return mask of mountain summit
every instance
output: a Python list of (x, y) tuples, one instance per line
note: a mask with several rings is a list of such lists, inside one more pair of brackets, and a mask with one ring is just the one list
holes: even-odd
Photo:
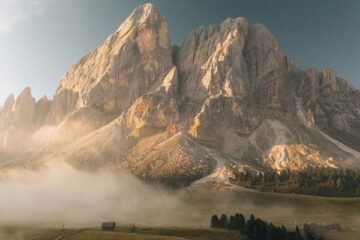
[(261, 24), (250, 25), (245, 18), (227, 19), (219, 25), (200, 27), (191, 33), (180, 47), (170, 45), (167, 20), (149, 3), (136, 8), (115, 33), (108, 37), (103, 44), (73, 65), (59, 82), (55, 95), (51, 101), (45, 97), (36, 102), (28, 88), (16, 98), (10, 96), (0, 110), (0, 156), (2, 172), (15, 167), (36, 168), (53, 159), (67, 162), (81, 169), (94, 170), (105, 168), (115, 172), (126, 170), (144, 179), (179, 186), (190, 184), (200, 179), (227, 180), (226, 164), (261, 171), (270, 168), (280, 171), (287, 169), (301, 169), (311, 166), (322, 166), (331, 168), (344, 167), (360, 167), (360, 91), (328, 69), (321, 71), (312, 66), (305, 71), (296, 66), (293, 62), (280, 48), (274, 36)]

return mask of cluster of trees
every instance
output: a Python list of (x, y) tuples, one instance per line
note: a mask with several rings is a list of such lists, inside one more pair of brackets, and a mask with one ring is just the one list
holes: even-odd
[(267, 222), (259, 218), (255, 218), (252, 214), (247, 221), (242, 213), (238, 213), (229, 218), (223, 214), (219, 219), (217, 215), (212, 216), (211, 221), (211, 227), (214, 228), (229, 229), (227, 230), (239, 231), (242, 235), (246, 236), (250, 240), (322, 240), (322, 238), (317, 238), (310, 232), (305, 232), (305, 239), (302, 235), (298, 227), (297, 226), (295, 231), (291, 231), (287, 230), (284, 226), (280, 227), (275, 226), (271, 223), (267, 223)]
[(265, 191), (288, 192), (327, 196), (360, 196), (360, 169), (336, 169), (320, 167), (309, 167), (305, 169), (293, 171), (289, 170), (285, 170), (279, 173), (273, 170), (268, 170), (263, 172), (247, 171), (236, 171), (233, 169), (233, 175), (232, 182), (241, 186)]

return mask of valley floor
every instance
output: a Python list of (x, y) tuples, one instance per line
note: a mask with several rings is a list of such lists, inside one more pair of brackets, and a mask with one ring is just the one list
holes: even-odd
[(102, 232), (98, 230), (86, 230), (67, 239), (70, 240), (96, 240), (94, 239), (111, 240), (119, 239), (126, 240), (166, 240), (182, 240), (186, 239), (191, 240), (239, 240), (245, 239), (237, 232), (217, 229), (205, 229), (185, 228), (163, 227), (164, 228), (156, 227), (150, 228), (140, 228), (135, 231), (137, 232), (131, 233), (129, 229), (123, 228), (116, 232)]
[[(168, 213), (167, 226), (162, 228), (166, 223), (160, 223), (157, 215), (153, 215), (152, 220), (143, 218), (137, 221), (128, 219), (128, 223), (120, 217), (112, 220), (128, 226), (134, 223), (137, 227), (135, 233), (131, 233), (128, 228), (120, 228), (118, 233), (104, 233), (95, 228), (87, 229), (78, 232), (81, 227), (65, 230), (61, 229), (62, 224), (56, 225), (52, 228), (30, 227), (0, 227), (0, 239), (13, 240), (96, 240), (119, 239), (123, 240), (162, 239), (192, 239), (197, 240), (208, 239), (212, 240), (233, 239), (245, 239), (237, 233), (230, 231), (209, 229), (210, 219), (213, 214), (223, 214), (231, 215), (237, 213), (243, 213), (247, 218), (251, 214), (279, 226), (284, 225), (289, 229), (294, 229), (296, 225), (302, 227), (304, 223), (312, 222), (329, 224), (334, 223), (340, 224), (345, 230), (340, 232), (329, 232), (325, 233), (329, 240), (341, 239), (345, 240), (360, 239), (360, 198), (341, 198), (319, 197), (292, 194), (264, 193), (229, 185), (228, 188), (223, 187), (217, 188), (205, 188), (188, 190), (179, 195), (181, 199), (188, 207), (180, 210)], [(83, 227), (98, 226), (101, 221), (94, 223), (86, 223)], [(69, 237), (58, 238), (65, 235)], [(72, 226), (66, 223), (66, 227)]]
[[(120, 240), (118, 239), (125, 240), (246, 240), (247, 238), (234, 231), (225, 230), (219, 229), (199, 228), (169, 227), (145, 227), (137, 228), (135, 232), (131, 232), (130, 227), (123, 227), (117, 228), (115, 232), (102, 232), (99, 228), (79, 229), (63, 229), (47, 228), (25, 227), (11, 227), (12, 231), (5, 233), (4, 232), (0, 235), (0, 239), (13, 240)], [(352, 240), (359, 239), (359, 233), (355, 231), (344, 231), (342, 232), (322, 232), (321, 234), (328, 240), (336, 240), (340, 239), (345, 240)], [(5, 229), (9, 230), (9, 227), (0, 227), (1, 231)]]
[(194, 228), (161, 227), (151, 227), (137, 228), (135, 232), (131, 232), (129, 227), (125, 227), (117, 228), (115, 232), (103, 232), (96, 228), (84, 229), (70, 229), (66, 230), (62, 229), (28, 227), (2, 227), (3, 234), (0, 235), (0, 239), (13, 240), (101, 240), (149, 240), (206, 240), (241, 240), (245, 238), (235, 231), (230, 231), (218, 229)]

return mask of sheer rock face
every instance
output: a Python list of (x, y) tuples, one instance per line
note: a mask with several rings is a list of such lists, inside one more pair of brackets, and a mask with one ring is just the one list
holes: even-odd
[[(181, 47), (172, 47), (169, 42), (167, 24), (164, 17), (149, 3), (137, 8), (125, 22), (102, 45), (75, 64), (60, 81), (52, 102), (45, 97), (36, 102), (31, 95), (30, 89), (25, 89), (17, 98), (10, 96), (0, 110), (0, 151), (12, 149), (14, 153), (38, 131), (46, 131), (46, 126), (50, 125), (51, 135), (47, 135), (47, 145), (40, 149), (41, 155), (36, 155), (36, 163), (54, 159), (61, 159), (79, 168), (90, 170), (106, 168), (116, 171), (126, 169), (142, 178), (177, 185), (188, 184), (209, 174), (214, 170), (221, 172), (227, 162), (262, 170), (269, 167), (278, 170), (303, 168), (307, 166), (346, 167), (360, 166), (360, 92), (328, 69), (319, 72), (314, 66), (305, 72), (297, 68), (279, 47), (276, 40), (268, 30), (260, 24), (250, 25), (245, 18), (228, 19), (219, 25), (199, 28), (190, 34)], [(32, 166), (34, 161), (29, 154), (24, 162), (28, 166)]]
[[(178, 81), (177, 70), (172, 61), (172, 48), (169, 42), (167, 23), (164, 17), (150, 4), (146, 4), (137, 8), (119, 28), (116, 32), (109, 37), (102, 45), (82, 59), (70, 69), (60, 81), (47, 121), (51, 124), (60, 124), (56, 134), (51, 141), (55, 145), (64, 141), (64, 135), (73, 140), (78, 139), (101, 127), (118, 116), (144, 94), (151, 92), (156, 92), (160, 91), (172, 97), (176, 96)], [(79, 123), (84, 120), (85, 124), (79, 127)], [(49, 149), (54, 148), (49, 145)]]
[(248, 34), (247, 45), (245, 51), (245, 57), (248, 64), (248, 72), (252, 83), (252, 87), (256, 101), (261, 106), (265, 106), (273, 108), (280, 108), (284, 107), (285, 101), (285, 82), (289, 73), (295, 71), (296, 67), (292, 62), (282, 51), (278, 46), (278, 44), (276, 40), (267, 28), (260, 24), (255, 24), (249, 28)]
[(168, 127), (177, 123), (179, 119), (179, 113), (177, 104), (175, 99), (168, 96), (160, 93), (161, 94), (148, 94), (144, 95), (137, 100), (130, 108), (123, 113), (119, 120), (122, 126), (131, 131), (129, 134), (130, 136), (139, 137), (145, 137), (166, 129)]
[(201, 27), (192, 33), (184, 42), (180, 49), (177, 60), (182, 86), (181, 90), (182, 97), (197, 101), (203, 101), (210, 95), (223, 94), (227, 96), (237, 96), (241, 98), (246, 98), (249, 94), (249, 78), (247, 68), (247, 64), (244, 58), (243, 51), (245, 47), (248, 33), (248, 23), (245, 18), (238, 18), (236, 19), (227, 19), (220, 26)]
[(226, 97), (222, 95), (217, 96), (211, 97), (206, 100), (201, 109), (194, 119), (194, 123), (190, 129), (190, 133), (193, 137), (209, 143), (223, 144), (227, 135), (229, 130), (230, 130), (240, 135), (249, 135), (254, 128), (259, 124), (259, 116), (250, 105), (238, 98), (232, 97)]
[(263, 26), (259, 24), (249, 25), (245, 18), (238, 18), (236, 19), (227, 19), (220, 26), (201, 27), (192, 33), (184, 42), (180, 49), (177, 60), (181, 81), (182, 88), (181, 89), (182, 97), (197, 101), (203, 101), (207, 96), (212, 95), (222, 94), (226, 96), (234, 96), (244, 99), (250, 99), (255, 98), (260, 104), (280, 108), (284, 100), (284, 84), (287, 73), (296, 70), (295, 65), (283, 53), (279, 48), (276, 40), (268, 30)]
[[(276, 40), (266, 28), (260, 24), (250, 25), (244, 17), (234, 19), (228, 19), (218, 26), (201, 27), (190, 34), (181, 47), (177, 56), (177, 63), (180, 79), (180, 93), (184, 119), (191, 129), (191, 134), (195, 137), (206, 139), (216, 139), (220, 131), (204, 131), (200, 129), (218, 129), (219, 123), (223, 132), (227, 129), (233, 129), (240, 132), (248, 132), (255, 127), (261, 120), (261, 115), (254, 116), (257, 106), (279, 109), (285, 109), (286, 102), (285, 83), (289, 74), (297, 70), (296, 66), (285, 55), (278, 46)], [(223, 114), (232, 120), (216, 122), (220, 119), (214, 116)], [(216, 113), (210, 114), (205, 112), (211, 112), (211, 107), (217, 106)], [(241, 108), (244, 113), (240, 116), (236, 111)], [(227, 103), (234, 102), (229, 105), (220, 103), (227, 99)], [(211, 136), (205, 136), (204, 132), (208, 132)], [(250, 118), (258, 119), (249, 121)], [(237, 127), (233, 128), (236, 121)]]
[(155, 85), (163, 81), (164, 77), (173, 69), (172, 55), (172, 49), (169, 42), (167, 23), (164, 17), (150, 4), (146, 4), (137, 8), (125, 22), (120, 27), (117, 31), (106, 40), (104, 44), (82, 59), (69, 70), (60, 82), (54, 100), (54, 105), (52, 111), (54, 121), (64, 118), (62, 117), (71, 111), (84, 107), (96, 108), (102, 111), (112, 113), (120, 113), (134, 102), (139, 97)]
[(360, 116), (359, 112), (360, 106), (360, 92), (343, 79), (335, 75), (335, 73), (330, 69), (326, 69), (321, 72), (314, 67), (312, 67), (307, 70), (306, 77), (301, 81), (297, 90), (298, 95), (302, 96), (304, 107), (308, 113), (313, 114), (316, 125), (317, 126), (327, 132), (332, 136), (344, 142), (359, 151), (360, 147), (356, 142), (360, 142)]

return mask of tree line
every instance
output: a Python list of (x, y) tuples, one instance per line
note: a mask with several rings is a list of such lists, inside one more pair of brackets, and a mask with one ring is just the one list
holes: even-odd
[(270, 191), (290, 193), (296, 193), (326, 196), (360, 196), (360, 169), (337, 169), (321, 167), (309, 167), (299, 170), (286, 170), (279, 172), (272, 170), (267, 170), (262, 172), (258, 172), (251, 170), (240, 171), (236, 168), (230, 168), (233, 174), (231, 181), (236, 184), (244, 187), (257, 189), (263, 191)]
[(235, 231), (239, 231), (241, 235), (246, 236), (250, 240), (323, 240), (323, 237), (316, 237), (314, 233), (305, 229), (304, 238), (298, 226), (295, 231), (291, 231), (287, 230), (284, 226), (278, 227), (259, 218), (255, 218), (252, 214), (247, 221), (242, 213), (238, 213), (229, 218), (223, 213), (220, 218), (216, 215), (213, 215), (211, 219), (211, 227), (214, 228), (226, 229)]

